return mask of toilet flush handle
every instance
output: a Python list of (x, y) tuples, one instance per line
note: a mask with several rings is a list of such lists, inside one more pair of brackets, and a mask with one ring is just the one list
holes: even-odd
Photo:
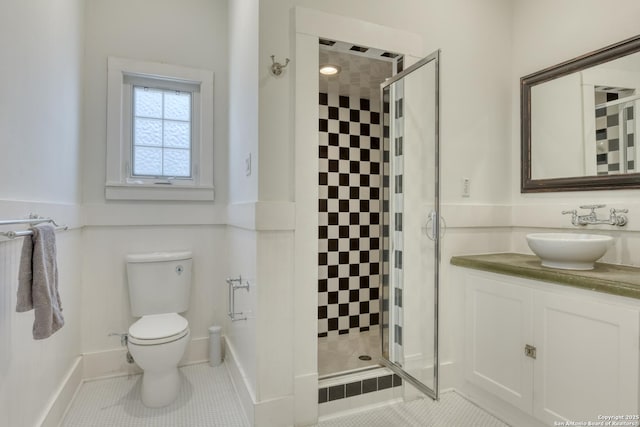
[(120, 338), (121, 346), (122, 346), (126, 347), (128, 343), (128, 334), (126, 333), (109, 333), (108, 336), (119, 336)]

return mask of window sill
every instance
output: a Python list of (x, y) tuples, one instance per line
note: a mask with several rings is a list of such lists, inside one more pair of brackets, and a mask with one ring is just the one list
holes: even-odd
[(105, 187), (105, 196), (107, 200), (160, 200), (171, 201), (214, 201), (214, 186), (208, 186), (165, 185), (151, 184), (131, 184), (107, 183)]

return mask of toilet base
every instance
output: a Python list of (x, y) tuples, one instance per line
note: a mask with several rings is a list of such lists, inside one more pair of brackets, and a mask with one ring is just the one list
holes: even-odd
[(180, 390), (180, 378), (177, 367), (158, 372), (148, 371), (143, 372), (141, 392), (142, 403), (147, 407), (156, 408), (166, 406), (175, 401)]

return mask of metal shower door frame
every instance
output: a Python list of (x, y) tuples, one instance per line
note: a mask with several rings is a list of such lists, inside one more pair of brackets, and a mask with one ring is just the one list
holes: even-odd
[[(439, 355), (438, 351), (439, 339), (439, 281), (441, 234), (440, 229), (441, 225), (440, 208), (440, 89), (439, 67), (440, 63), (440, 50), (437, 50), (381, 84), (380, 93), (381, 112), (384, 113), (384, 90), (388, 87), (428, 64), (434, 61), (435, 69), (435, 112), (434, 116), (435, 142), (434, 154), (435, 158), (435, 188), (434, 207), (435, 215), (430, 215), (433, 219), (434, 254), (435, 258), (433, 279), (434, 279), (434, 364), (433, 390), (428, 386), (404, 370), (403, 367), (388, 359), (389, 352), (385, 345), (382, 316), (380, 324), (380, 332), (382, 352), (381, 364), (415, 387), (421, 392), (435, 400), (439, 399)], [(380, 268), (380, 294), (383, 298), (384, 274), (384, 268)], [(380, 191), (380, 202), (382, 207), (384, 200), (384, 192)], [(384, 120), (381, 127), (382, 141), (384, 138)], [(381, 239), (384, 235), (382, 229), (385, 221), (380, 221), (381, 227)], [(385, 309), (381, 303), (381, 309)]]

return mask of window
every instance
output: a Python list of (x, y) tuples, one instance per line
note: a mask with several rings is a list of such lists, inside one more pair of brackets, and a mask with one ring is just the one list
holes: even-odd
[(213, 76), (212, 72), (164, 64), (109, 58), (106, 198), (112, 199), (167, 200), (213, 200), (213, 175), (212, 171), (213, 155), (212, 127), (213, 109)]
[(192, 143), (191, 125), (192, 121), (192, 92), (186, 91), (162, 89), (153, 84), (133, 86), (132, 107), (132, 144), (130, 178), (140, 178), (192, 179), (191, 159)]

